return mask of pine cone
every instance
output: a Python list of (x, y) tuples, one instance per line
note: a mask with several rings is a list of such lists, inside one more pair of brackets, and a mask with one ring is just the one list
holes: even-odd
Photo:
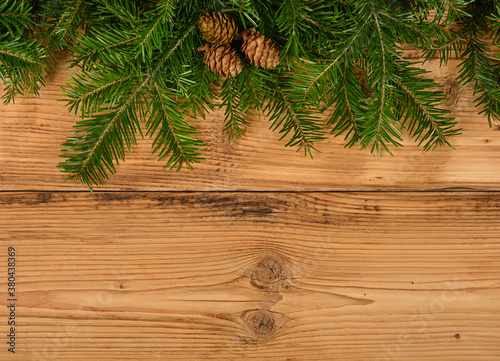
[(231, 42), (234, 36), (238, 29), (236, 23), (232, 18), (225, 14), (215, 12), (210, 14), (206, 14), (200, 18), (198, 25), (202, 35), (204, 39), (211, 43), (220, 44), (227, 44)]
[(269, 69), (273, 68), (279, 65), (280, 60), (279, 51), (276, 45), (272, 40), (249, 29), (247, 29), (241, 34), (244, 40), (242, 48), (251, 64)]
[(234, 50), (227, 44), (223, 45), (213, 45), (207, 44), (197, 49), (200, 51), (205, 51), (204, 59), (204, 63), (212, 70), (216, 73), (222, 76), (228, 77), (232, 76), (233, 77), (239, 74), (242, 70), (242, 65), (240, 59)]

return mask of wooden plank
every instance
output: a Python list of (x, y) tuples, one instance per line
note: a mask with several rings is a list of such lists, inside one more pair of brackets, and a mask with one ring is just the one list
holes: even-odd
[[(321, 150), (312, 160), (294, 149), (284, 148), (284, 141), (278, 142), (279, 135), (270, 131), (268, 120), (254, 119), (245, 139), (228, 144), (223, 129), (223, 111), (217, 111), (205, 120), (199, 119), (192, 122), (203, 134), (202, 138), (207, 145), (204, 163), (195, 166), (194, 172), (184, 170), (179, 173), (166, 171), (151, 152), (151, 139), (141, 139), (123, 164), (118, 167), (118, 172), (101, 190), (147, 190), (151, 191), (190, 190), (196, 191), (217, 190), (287, 190), (291, 191), (314, 190), (423, 190), (459, 187), (483, 190), (498, 190), (500, 182), (500, 163), (497, 159), (500, 149), (500, 126), (489, 127), (485, 118), (477, 115), (470, 89), (464, 89), (460, 94), (456, 106), (452, 108), (463, 130), (463, 135), (452, 140), (457, 150), (442, 148), (426, 154), (406, 137), (403, 149), (394, 149), (394, 158), (385, 153), (379, 160), (367, 150), (343, 149), (343, 139), (331, 139), (317, 146)], [(0, 106), (0, 169), (0, 190), (84, 190), (84, 186), (71, 182), (64, 182), (65, 175), (57, 168), (61, 146), (75, 122), (67, 111), (63, 102), (57, 102), (61, 97), (60, 86), (70, 78), (68, 73), (62, 60), (40, 97), (19, 102), (15, 105)], [(439, 70), (437, 61), (426, 65), (427, 69), (434, 69), (437, 81), (442, 84), (456, 76), (458, 61), (451, 61), (448, 66)]]
[[(500, 239), (500, 193), (398, 193), (130, 193), (30, 193), (0, 192), (0, 276), (0, 333), (5, 342), (7, 331), (7, 246), (16, 248), (17, 345), (14, 360), (131, 360), (146, 359), (191, 360), (195, 359), (232, 360), (497, 360), (500, 353)], [(6, 355), (6, 343), (2, 342), (2, 355)]]

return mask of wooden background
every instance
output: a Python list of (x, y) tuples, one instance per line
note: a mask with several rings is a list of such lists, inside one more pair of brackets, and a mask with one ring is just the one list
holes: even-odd
[[(470, 89), (462, 90), (453, 111), (464, 134), (451, 140), (457, 149), (441, 148), (426, 154), (410, 140), (391, 157), (385, 154), (379, 160), (367, 151), (343, 149), (343, 139), (332, 139), (319, 145), (321, 152), (312, 160), (284, 147), (265, 119), (254, 119), (246, 139), (228, 144), (222, 130), (223, 113), (193, 123), (203, 132), (206, 160), (192, 171), (166, 172), (151, 153), (151, 141), (143, 138), (107, 183), (91, 194), (79, 184), (64, 181), (65, 176), (56, 169), (62, 143), (74, 124), (61, 99), (60, 87), (69, 77), (63, 59), (39, 97), (0, 107), (0, 306), (0, 360), (286, 360), (500, 360), (500, 125), (489, 127), (485, 118), (477, 115)], [(17, 248), (17, 340), (15, 356), (7, 352), (7, 247)], [(433, 62), (426, 65), (441, 84), (457, 76), (456, 61), (441, 69)]]

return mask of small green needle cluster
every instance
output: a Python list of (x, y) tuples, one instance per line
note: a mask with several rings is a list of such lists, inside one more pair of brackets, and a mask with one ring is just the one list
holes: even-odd
[[(424, 62), (437, 56), (443, 64), (453, 57), (461, 60), (458, 84), (473, 87), (477, 104), (490, 122), (500, 120), (499, 65), (490, 48), (498, 43), (500, 35), (500, 5), (494, 0), (350, 0), (327, 1), (311, 0), (43, 0), (0, 0), (0, 77), (5, 85), (4, 102), (11, 102), (16, 94), (36, 95), (56, 59), (54, 52), (68, 47), (73, 57), (69, 65), (77, 70), (63, 89), (68, 108), (78, 120), (72, 134), (63, 145), (63, 161), (59, 165), (68, 178), (79, 181), (91, 188), (104, 182), (140, 136), (153, 138), (153, 151), (168, 169), (190, 167), (203, 159), (201, 135), (190, 123), (193, 118), (204, 117), (217, 106), (225, 109), (224, 126), (230, 140), (243, 137), (254, 115), (262, 114), (269, 120), (271, 129), (280, 133), (288, 146), (295, 147), (310, 155), (328, 135), (344, 137), (347, 147), (367, 148), (377, 154), (402, 145), (402, 133), (407, 132), (426, 150), (449, 144), (450, 138), (460, 132), (449, 110), (445, 109), (446, 96), (418, 62), (404, 58), (403, 48), (408, 46), (421, 50)], [(261, 34), (273, 40), (280, 48), (281, 65), (273, 70), (248, 65), (242, 53), (243, 71), (235, 77), (221, 78), (203, 64), (203, 54), (197, 50), (204, 43), (197, 25), (201, 15), (221, 11), (235, 19), (240, 29), (254, 28)], [(243, 40), (237, 35), (233, 43), (239, 48)]]
[(37, 95), (40, 87), (44, 85), (44, 70), (43, 63), (46, 55), (40, 43), (34, 38), (35, 20), (30, 2), (21, 0), (0, 0), (0, 79), (4, 84), (3, 102), (6, 104), (14, 101), (14, 98), (16, 94)]

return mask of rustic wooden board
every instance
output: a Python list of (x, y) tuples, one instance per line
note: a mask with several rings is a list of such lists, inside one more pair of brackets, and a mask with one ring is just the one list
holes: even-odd
[[(200, 360), (204, 359), (223, 360), (498, 360), (500, 353), (500, 193), (427, 192), (289, 193), (153, 193), (1, 192), (0, 197), (0, 249), (3, 254), (0, 273), (0, 334), (7, 335), (6, 255), (8, 246), (16, 247), (18, 337), (16, 354), (8, 360)], [(2, 360), (6, 353), (3, 341)]]
[[(463, 135), (451, 140), (457, 150), (442, 148), (426, 154), (406, 137), (405, 148), (394, 149), (394, 158), (385, 153), (379, 160), (367, 150), (345, 149), (343, 139), (331, 139), (318, 146), (322, 153), (316, 154), (313, 160), (279, 142), (279, 134), (270, 132), (268, 120), (255, 118), (245, 139), (228, 144), (223, 129), (223, 111), (217, 111), (205, 120), (199, 119), (192, 122), (203, 134), (202, 138), (207, 145), (204, 152), (206, 159), (191, 172), (184, 170), (179, 173), (165, 171), (155, 155), (151, 155), (151, 139), (141, 139), (123, 164), (119, 165), (117, 175), (111, 178), (101, 190), (159, 190), (163, 191), (178, 190), (206, 191), (229, 190), (287, 190), (292, 191), (315, 190), (429, 190), (459, 188), (469, 188), (479, 190), (499, 190), (500, 178), (500, 133), (498, 124), (490, 128), (485, 118), (477, 115), (470, 88), (466, 88), (460, 93), (456, 106), (451, 108), (463, 130)], [(64, 182), (65, 175), (57, 169), (61, 146), (75, 122), (63, 103), (57, 100), (63, 97), (59, 88), (71, 75), (65, 68), (65, 58), (61, 56), (61, 62), (39, 98), (19, 100), (16, 105), (0, 106), (0, 133), (2, 137), (0, 144), (0, 190), (84, 190), (84, 186), (71, 182)], [(435, 70), (434, 76), (440, 84), (456, 77), (458, 61), (453, 61), (439, 70), (438, 61), (424, 65), (430, 70)]]
[[(119, 360), (159, 359), (176, 360), (441, 360), (498, 360), (500, 356), (500, 191), (500, 126), (489, 127), (485, 118), (477, 115), (470, 88), (462, 90), (453, 111), (464, 134), (452, 140), (457, 150), (443, 148), (425, 154), (406, 137), (405, 147), (377, 160), (369, 151), (343, 150), (343, 139), (332, 139), (318, 146), (322, 152), (312, 160), (284, 147), (265, 119), (254, 119), (245, 139), (228, 144), (222, 131), (223, 111), (192, 122), (204, 135), (206, 160), (192, 171), (166, 172), (151, 153), (151, 141), (143, 138), (103, 188), (91, 195), (81, 185), (66, 182), (56, 166), (62, 143), (75, 122), (60, 100), (60, 86), (70, 78), (61, 52), (61, 61), (39, 97), (0, 107), (0, 252), (5, 252), (0, 271), (0, 334), (7, 335), (7, 247), (16, 247), (17, 305), (16, 355), (9, 354), (3, 337), (0, 359), (25, 360)], [(458, 61), (452, 61), (440, 70), (437, 61), (425, 65), (441, 85), (456, 77)], [(407, 48), (404, 55), (418, 60), (419, 52)]]

